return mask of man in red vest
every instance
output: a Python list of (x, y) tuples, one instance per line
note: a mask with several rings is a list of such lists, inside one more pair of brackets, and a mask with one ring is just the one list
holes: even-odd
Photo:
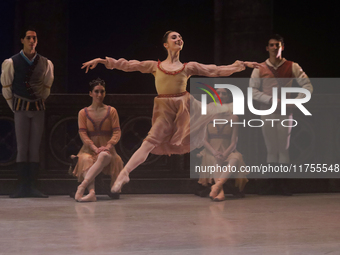
[[(284, 46), (283, 38), (280, 35), (276, 34), (270, 37), (266, 49), (269, 54), (269, 58), (261, 64), (259, 68), (253, 70), (250, 81), (250, 85), (253, 89), (253, 99), (261, 103), (261, 109), (264, 110), (270, 109), (272, 105), (272, 90), (274, 87), (278, 88), (278, 106), (276, 111), (269, 115), (261, 116), (262, 119), (275, 119), (278, 121), (265, 121), (262, 130), (267, 150), (267, 163), (273, 165), (290, 164), (289, 153), (289, 145), (290, 141), (291, 127), (286, 127), (281, 124), (281, 120), (293, 120), (293, 109), (296, 105), (287, 105), (287, 111), (286, 115), (282, 116), (280, 107), (281, 87), (291, 87), (295, 77), (298, 85), (312, 92), (313, 88), (307, 75), (297, 63), (289, 61), (282, 57), (282, 53)], [(278, 179), (273, 181), (263, 190), (259, 192), (265, 194), (272, 193), (272, 188), (277, 188), (280, 194), (285, 195), (292, 195), (288, 187), (286, 179)], [(303, 98), (305, 95), (301, 92), (296, 98)], [(285, 126), (293, 126), (288, 124), (288, 121)]]

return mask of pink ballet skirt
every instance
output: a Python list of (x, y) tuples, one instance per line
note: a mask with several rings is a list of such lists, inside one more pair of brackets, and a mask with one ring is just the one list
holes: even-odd
[(154, 104), (152, 122), (152, 126), (145, 140), (157, 146), (150, 152), (153, 154), (160, 155), (183, 154), (188, 153), (194, 149), (202, 147), (205, 139), (207, 125), (211, 120), (217, 116), (221, 116), (221, 114), (230, 116), (230, 111), (226, 108), (210, 107), (208, 106), (208, 110), (212, 113), (208, 115), (201, 115), (201, 103), (192, 96), (186, 91), (176, 95), (159, 95), (154, 100)]
[(152, 122), (152, 127), (148, 135), (145, 140), (157, 146), (150, 152), (157, 155), (183, 154), (190, 152), (190, 94), (187, 92), (182, 93), (177, 96), (166, 96), (168, 97), (157, 96), (154, 100), (154, 104)]

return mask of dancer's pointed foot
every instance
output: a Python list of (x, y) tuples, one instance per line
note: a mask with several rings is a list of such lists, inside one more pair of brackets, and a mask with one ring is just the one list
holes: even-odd
[(95, 191), (91, 190), (88, 195), (87, 195), (83, 197), (79, 200), (77, 201), (82, 202), (95, 202), (97, 201), (95, 193)]
[(123, 169), (118, 176), (111, 189), (111, 192), (114, 193), (119, 193), (121, 190), (122, 186), (130, 181), (129, 177), (129, 173), (124, 169)]
[(213, 199), (215, 199), (220, 193), (222, 189), (223, 191), (223, 185), (213, 184), (215, 185), (211, 186), (211, 191), (209, 195), (210, 198)]
[(80, 201), (80, 200), (82, 197), (85, 191), (85, 189), (88, 185), (89, 184), (88, 180), (85, 180), (78, 186), (77, 191), (75, 195), (75, 199), (76, 201)]

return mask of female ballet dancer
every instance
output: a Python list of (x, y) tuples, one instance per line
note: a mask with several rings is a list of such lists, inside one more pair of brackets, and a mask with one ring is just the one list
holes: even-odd
[[(111, 187), (116, 179), (123, 167), (123, 163), (120, 157), (116, 152), (114, 145), (120, 140), (121, 133), (118, 114), (115, 108), (102, 103), (105, 97), (105, 82), (99, 78), (90, 82), (90, 90), (89, 94), (92, 99), (92, 104), (88, 107), (83, 108), (79, 113), (78, 118), (79, 134), (83, 142), (83, 146), (78, 154), (78, 162), (73, 172), (74, 175), (78, 177), (78, 180), (83, 182), (79, 185), (74, 199), (79, 202), (96, 202), (95, 189), (95, 177), (101, 172), (111, 176)], [(90, 193), (86, 196), (83, 196), (86, 187)]]
[(179, 56), (184, 44), (182, 37), (178, 32), (172, 31), (167, 31), (163, 37), (163, 45), (168, 53), (166, 60), (162, 61), (142, 61), (132, 60), (128, 61), (122, 58), (117, 60), (113, 58), (106, 57), (106, 59), (97, 58), (87, 62), (83, 63), (82, 69), (86, 68), (86, 74), (89, 69), (94, 69), (98, 63), (104, 64), (109, 69), (118, 69), (126, 72), (139, 71), (143, 73), (152, 73), (155, 77), (155, 84), (158, 95), (154, 101), (154, 105), (151, 130), (139, 149), (133, 155), (120, 173), (111, 190), (114, 193), (120, 192), (122, 186), (129, 181), (129, 173), (146, 160), (149, 153), (160, 155), (183, 154), (189, 152), (196, 147), (190, 142), (190, 94), (186, 91), (187, 81), (191, 75), (214, 77), (229, 76), (234, 73), (242, 71), (246, 67), (257, 68), (259, 63), (237, 61), (231, 65), (224, 66), (206, 65), (195, 62), (191, 62), (182, 64), (179, 59)]
[[(241, 166), (245, 166), (242, 155), (236, 149), (238, 138), (238, 125), (229, 126), (230, 124), (214, 126), (212, 122), (210, 122), (207, 127), (207, 135), (204, 144), (204, 149), (197, 155), (202, 158), (202, 166), (214, 166), (217, 164), (221, 166), (227, 166), (227, 170), (234, 166), (238, 171)], [(223, 185), (227, 180), (231, 173), (227, 172), (223, 173), (214, 173), (214, 178), (215, 183), (211, 188), (210, 197), (215, 201), (222, 201), (226, 198), (223, 189)], [(223, 88), (216, 89), (216, 90), (223, 104), (229, 104), (232, 109), (232, 96), (230, 91)], [(235, 174), (235, 186), (239, 192), (242, 192), (245, 186), (248, 181), (246, 177), (245, 177), (247, 173), (242, 173), (240, 172)], [(207, 188), (212, 181), (210, 173), (202, 173), (198, 182), (198, 183)], [(238, 122), (238, 116), (227, 113), (227, 117), (234, 122)]]

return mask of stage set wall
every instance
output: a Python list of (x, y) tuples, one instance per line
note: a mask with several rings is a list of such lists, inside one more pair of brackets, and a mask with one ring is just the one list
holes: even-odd
[[(68, 194), (77, 188), (77, 180), (70, 175), (71, 155), (77, 154), (82, 145), (78, 132), (77, 114), (80, 109), (91, 104), (91, 99), (88, 95), (64, 94), (51, 94), (46, 103), (47, 107), (45, 122), (45, 130), (40, 148), (41, 170), (38, 177), (38, 185), (48, 194)], [(306, 116), (298, 111), (294, 114), (294, 119), (298, 121), (298, 126), (292, 129), (290, 152), (292, 163), (298, 164), (309, 163), (319, 163), (334, 164), (339, 162), (340, 148), (340, 130), (336, 127), (340, 126), (340, 118), (338, 114), (340, 107), (340, 103), (336, 95), (314, 95), (311, 100), (306, 106), (313, 116)], [(189, 154), (181, 155), (164, 156), (150, 155), (145, 163), (131, 173), (131, 182), (122, 189), (124, 193), (192, 193), (198, 180), (190, 179), (189, 166)], [(119, 114), (122, 133), (121, 139), (116, 146), (117, 151), (125, 163), (140, 145), (150, 129), (154, 95), (107, 95), (105, 99), (106, 104), (114, 106)], [(9, 194), (15, 188), (16, 182), (15, 164), (16, 148), (13, 115), (2, 96), (0, 102), (0, 148), (1, 152), (0, 163), (0, 194)], [(266, 163), (266, 150), (260, 128), (241, 127), (239, 134), (238, 150), (243, 154), (247, 165), (257, 165)], [(339, 179), (291, 179), (291, 185), (294, 193), (305, 192), (339, 192)], [(257, 180), (251, 179), (245, 189), (247, 193), (255, 193), (257, 189)], [(247, 113), (245, 119), (257, 118)], [(107, 187), (110, 179), (104, 177)]]
[[(39, 23), (40, 29), (49, 33), (42, 33), (39, 37), (39, 52), (53, 61), (55, 68), (55, 79), (51, 94), (46, 103), (45, 130), (41, 145), (41, 169), (38, 179), (38, 186), (48, 194), (68, 194), (77, 188), (77, 180), (69, 174), (70, 161), (69, 156), (79, 151), (81, 144), (77, 129), (77, 115), (79, 110), (91, 103), (90, 96), (83, 94), (68, 94), (68, 53), (69, 16), (68, 9), (70, 2), (66, 0), (53, 0), (49, 1), (33, 0), (28, 1), (18, 0), (15, 3), (15, 17), (13, 45), (13, 54), (21, 49), (19, 33), (21, 27), (42, 20), (53, 20), (53, 22)], [(214, 0), (214, 60), (216, 64), (230, 63), (238, 59), (249, 59), (261, 61), (269, 57), (263, 47), (263, 39), (273, 31), (272, 1), (255, 0), (250, 2), (235, 0), (230, 1)], [(307, 117), (297, 112), (293, 117), (300, 123), (292, 132), (290, 152), (293, 163), (322, 163), (333, 164), (339, 162), (340, 148), (339, 112), (340, 104), (337, 95), (331, 94), (322, 95), (314, 94), (307, 106), (314, 116)], [(189, 154), (184, 155), (160, 156), (151, 155), (146, 162), (137, 168), (131, 175), (131, 182), (123, 188), (123, 193), (193, 193), (197, 180), (189, 179)], [(116, 146), (117, 151), (125, 163), (142, 142), (150, 128), (154, 95), (110, 94), (105, 98), (105, 103), (114, 106), (119, 113), (122, 132), (122, 138)], [(16, 150), (13, 115), (2, 96), (0, 96), (0, 194), (9, 194), (14, 190), (16, 183), (15, 162)], [(244, 156), (246, 163), (250, 165), (265, 163), (266, 150), (260, 128), (247, 128), (240, 128), (238, 149)], [(338, 179), (292, 179), (291, 184), (293, 192), (340, 192), (340, 187)], [(246, 193), (255, 193), (257, 189), (256, 180), (251, 179), (246, 187)], [(250, 77), (251, 69), (235, 75), (239, 77)], [(244, 117), (249, 119), (254, 117), (248, 114)], [(109, 185), (109, 180), (104, 177), (104, 181)]]

